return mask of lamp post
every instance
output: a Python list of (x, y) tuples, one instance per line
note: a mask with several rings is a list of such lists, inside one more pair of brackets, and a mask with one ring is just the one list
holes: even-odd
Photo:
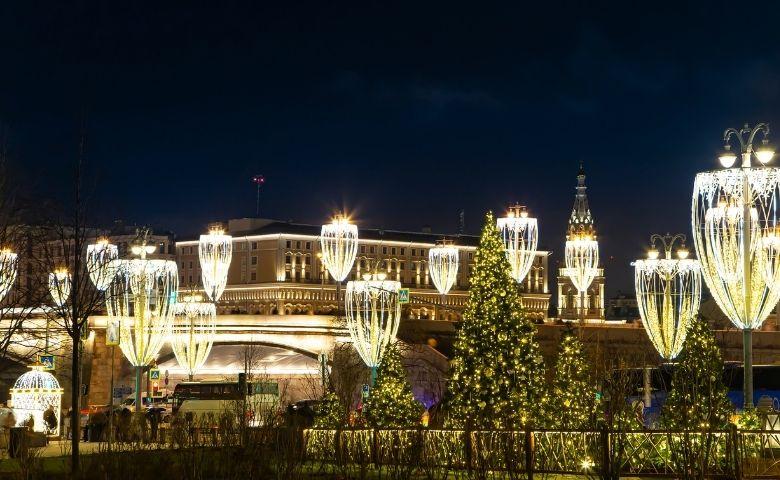
[(506, 255), (511, 267), (511, 275), (519, 285), (531, 269), (536, 254), (538, 242), (538, 223), (536, 218), (529, 217), (525, 206), (517, 204), (509, 207), (506, 217), (498, 218), (497, 225), (504, 243)]
[(345, 299), (347, 326), (356, 351), (371, 370), (371, 387), (375, 382), (377, 369), (389, 343), (395, 339), (400, 321), (400, 305), (398, 297), (398, 291), (401, 286), (399, 281), (386, 280), (385, 273), (364, 274), (364, 280), (351, 281), (347, 283)]
[(124, 260), (116, 260), (116, 277), (109, 287), (110, 291), (106, 302), (109, 316), (120, 319), (120, 348), (128, 360), (136, 369), (136, 411), (141, 411), (141, 378), (144, 367), (154, 361), (169, 333), (173, 306), (176, 302), (178, 284), (177, 267), (174, 261), (154, 259), (147, 259), (146, 255), (154, 253), (156, 246), (147, 245), (149, 230), (140, 230), (131, 252), (140, 258)]
[(340, 318), (340, 295), (341, 283), (349, 274), (354, 263), (357, 252), (358, 240), (358, 230), (356, 225), (352, 224), (346, 215), (338, 214), (332, 219), (331, 223), (322, 225), (320, 240), (320, 244), (322, 256), (322, 261), (330, 274), (336, 282), (337, 292), (337, 318)]
[[(698, 261), (688, 258), (689, 253), (685, 246), (686, 237), (682, 234), (662, 236), (655, 234), (650, 237), (651, 244), (647, 259), (637, 260), (631, 264), (635, 267), (635, 287), (638, 306), (643, 325), (648, 336), (662, 358), (672, 361), (681, 352), (689, 324), (699, 310), (701, 295), (701, 269)], [(664, 251), (664, 258), (659, 258), (659, 251), (656, 247), (656, 240), (662, 244)], [(677, 258), (672, 258), (672, 251), (676, 241), (680, 241), (681, 245), (676, 252)]]
[[(774, 151), (768, 142), (769, 126), (764, 122), (752, 128), (746, 125), (740, 129), (728, 128), (723, 134), (724, 149), (718, 157), (724, 169), (702, 172), (696, 175), (692, 200), (692, 228), (694, 235), (694, 243), (704, 279), (717, 304), (735, 326), (743, 331), (744, 386), (744, 408), (753, 408), (752, 356), (752, 330), (760, 327), (780, 298), (780, 236), (777, 200), (780, 195), (780, 168), (763, 166), (773, 158)], [(732, 168), (739, 153), (743, 159), (740, 168)], [(759, 132), (762, 136), (761, 145), (756, 148), (754, 143)], [(762, 166), (756, 168), (751, 164), (754, 156)], [(731, 151), (735, 139), (740, 152)]]
[(232, 236), (225, 234), (223, 229), (218, 225), (213, 225), (210, 229), (208, 234), (199, 236), (199, 259), (201, 267), (203, 287), (207, 295), (213, 302), (217, 302), (224, 291), (226, 285), (229, 267), (232, 259)]
[(598, 272), (599, 256), (599, 249), (595, 234), (591, 229), (582, 228), (569, 231), (565, 245), (565, 260), (566, 264), (565, 273), (571, 280), (578, 292), (581, 324), (585, 322), (585, 300), (586, 292)]
[(174, 305), (174, 319), (171, 338), (171, 344), (178, 363), (186, 370), (190, 381), (192, 381), (195, 373), (204, 365), (213, 345), (216, 332), (216, 309), (214, 303), (208, 302), (202, 302), (202, 298), (198, 295), (190, 295), (183, 298), (183, 302), (179, 302)]
[[(86, 265), (91, 280), (97, 290), (104, 292), (108, 289), (115, 276), (118, 256), (118, 250), (117, 246), (110, 243), (107, 238), (101, 238), (94, 244), (87, 245), (87, 252)], [(110, 350), (111, 360), (111, 369), (109, 395), (109, 424), (108, 445), (110, 450), (113, 438), (113, 413), (114, 395), (113, 390), (114, 386), (115, 354), (115, 347), (112, 342)], [(108, 330), (110, 327), (107, 323), (106, 330), (106, 337), (108, 340)]]

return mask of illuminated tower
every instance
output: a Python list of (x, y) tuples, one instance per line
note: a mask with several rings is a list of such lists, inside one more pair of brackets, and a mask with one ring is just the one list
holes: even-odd
[(559, 269), (558, 282), (558, 317), (565, 320), (578, 320), (588, 322), (604, 321), (604, 306), (605, 282), (603, 268), (599, 267), (598, 245), (594, 220), (588, 204), (585, 181), (586, 176), (581, 163), (577, 179), (576, 196), (568, 224), (566, 243), (566, 266)]

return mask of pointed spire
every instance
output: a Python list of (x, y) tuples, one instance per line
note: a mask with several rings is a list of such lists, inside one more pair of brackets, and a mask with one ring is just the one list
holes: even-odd
[(591, 234), (595, 233), (593, 216), (590, 211), (586, 192), (585, 179), (586, 177), (582, 160), (577, 177), (577, 182), (575, 200), (569, 222), (568, 233), (570, 234), (582, 232)]

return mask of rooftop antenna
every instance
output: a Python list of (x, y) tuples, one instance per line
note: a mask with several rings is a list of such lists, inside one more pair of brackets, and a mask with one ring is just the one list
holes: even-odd
[(465, 233), (465, 210), (461, 209), (459, 213), (459, 234), (462, 235)]
[(257, 174), (251, 178), (251, 182), (256, 185), (256, 218), (260, 218), (260, 190), (261, 186), (265, 183), (265, 179), (263, 175)]

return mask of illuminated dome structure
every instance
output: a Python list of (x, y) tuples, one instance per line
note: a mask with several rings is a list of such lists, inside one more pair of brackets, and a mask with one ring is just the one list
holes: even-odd
[[(31, 365), (31, 370), (25, 373), (18, 378), (10, 392), (12, 405), (17, 426), (22, 426), (30, 416), (34, 421), (34, 431), (59, 435), (61, 400), (63, 391), (53, 374), (43, 371), (43, 366), (39, 364)], [(44, 421), (44, 412), (50, 408), (54, 411), (56, 418), (56, 427), (52, 430), (48, 430)]]

